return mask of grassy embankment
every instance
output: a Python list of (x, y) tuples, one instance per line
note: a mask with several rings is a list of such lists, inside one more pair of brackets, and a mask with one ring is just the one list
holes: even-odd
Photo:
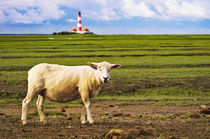
[[(20, 101), (26, 93), (27, 87), (27, 71), (33, 66), (39, 63), (53, 63), (65, 65), (85, 65), (89, 62), (95, 62), (106, 61), (112, 63), (118, 63), (122, 65), (122, 68), (118, 70), (112, 70), (111, 81), (103, 88), (102, 95), (94, 100), (96, 101), (105, 99), (110, 100), (114, 99), (121, 100), (149, 100), (153, 103), (160, 105), (164, 104), (187, 105), (196, 105), (205, 104), (209, 105), (210, 99), (210, 35), (68, 35), (64, 36), (42, 35), (23, 35), (19, 36), (0, 36), (0, 82), (1, 104), (4, 105), (10, 102), (16, 102), (20, 105)], [(54, 105), (65, 106), (71, 104), (60, 104), (47, 101), (47, 105)], [(73, 102), (76, 106), (79, 101)]]

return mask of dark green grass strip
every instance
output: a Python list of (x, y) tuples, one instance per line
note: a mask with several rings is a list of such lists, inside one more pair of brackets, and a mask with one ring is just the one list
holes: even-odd
[(186, 53), (182, 54), (133, 54), (129, 55), (131, 54), (126, 55), (128, 54), (120, 55), (63, 55), (47, 56), (1, 56), (0, 58), (3, 59), (9, 59), (24, 58), (71, 58), (86, 57), (137, 57), (152, 56), (210, 56), (210, 53)]

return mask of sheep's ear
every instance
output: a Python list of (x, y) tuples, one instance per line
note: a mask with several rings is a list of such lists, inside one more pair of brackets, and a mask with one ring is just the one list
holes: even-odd
[(117, 69), (121, 67), (121, 65), (119, 64), (112, 64), (111, 67), (112, 69), (116, 68)]
[(97, 68), (98, 64), (99, 63), (92, 62), (88, 62), (88, 65), (89, 63), (91, 67)]

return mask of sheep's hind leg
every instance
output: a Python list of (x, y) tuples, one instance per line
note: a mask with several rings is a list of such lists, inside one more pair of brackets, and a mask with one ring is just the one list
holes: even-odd
[(37, 107), (37, 110), (40, 116), (40, 120), (42, 124), (46, 125), (47, 123), (47, 119), (45, 114), (44, 113), (43, 102), (44, 104), (45, 97), (41, 95), (38, 95), (38, 98), (36, 103)]

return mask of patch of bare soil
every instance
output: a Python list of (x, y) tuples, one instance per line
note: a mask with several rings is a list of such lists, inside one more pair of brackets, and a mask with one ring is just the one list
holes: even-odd
[[(39, 121), (38, 117), (33, 118), (29, 118), (28, 122), (29, 124), (25, 126), (22, 125), (20, 118), (15, 118), (14, 115), (21, 115), (21, 107), (14, 107), (9, 109), (5, 108), (0, 108), (0, 138), (6, 138), (4, 139), (13, 138), (63, 138), (110, 138), (155, 138), (159, 137), (172, 139), (177, 138), (184, 138), (197, 139), (199, 138), (206, 139), (210, 136), (209, 129), (210, 120), (209, 115), (200, 113), (200, 108), (196, 106), (156, 106), (150, 105), (146, 103), (143, 105), (136, 101), (127, 103), (127, 105), (121, 101), (101, 101), (93, 103), (91, 110), (95, 123), (94, 125), (81, 125), (80, 122), (79, 115), (74, 113), (80, 113), (81, 108), (78, 107), (74, 108), (51, 108), (46, 110), (57, 111), (63, 111), (61, 112), (67, 115), (67, 116), (48, 119), (49, 125), (41, 125)], [(31, 107), (29, 113), (31, 113), (36, 109)], [(68, 115), (73, 115), (69, 118)]]

